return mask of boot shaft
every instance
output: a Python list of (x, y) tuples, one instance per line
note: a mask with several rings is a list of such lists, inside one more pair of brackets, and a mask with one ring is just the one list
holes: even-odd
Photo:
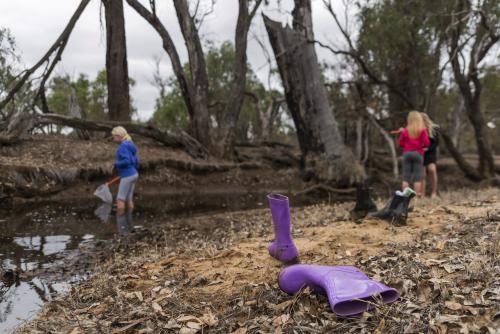
[(288, 197), (279, 194), (271, 193), (267, 197), (272, 216), (276, 242), (281, 243), (292, 243), (291, 234), (291, 225), (289, 203)]

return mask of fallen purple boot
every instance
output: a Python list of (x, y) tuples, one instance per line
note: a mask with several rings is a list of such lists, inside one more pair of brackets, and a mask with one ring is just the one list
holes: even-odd
[(291, 294), (297, 293), (303, 286), (307, 286), (317, 293), (326, 294), (333, 312), (340, 316), (354, 316), (373, 308), (376, 303), (376, 294), (380, 294), (381, 300), (385, 303), (391, 303), (395, 301), (399, 298), (399, 294), (395, 289), (388, 287), (381, 283), (371, 280), (363, 273), (353, 266), (330, 266), (308, 265), (294, 265), (286, 268), (281, 271), (278, 282), (281, 289), (285, 292)]
[(298, 251), (291, 237), (291, 227), (288, 197), (278, 194), (272, 193), (267, 196), (272, 216), (275, 234), (275, 240), (268, 246), (269, 254), (275, 258), (286, 263), (298, 263)]

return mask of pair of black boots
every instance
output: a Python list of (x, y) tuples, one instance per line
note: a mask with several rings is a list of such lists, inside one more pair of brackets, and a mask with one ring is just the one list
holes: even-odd
[(383, 219), (390, 222), (395, 225), (406, 225), (410, 201), (415, 195), (414, 193), (409, 196), (400, 196), (395, 194), (389, 203), (382, 209), (377, 211), (377, 207), (371, 198), (371, 189), (364, 185), (357, 187), (356, 206), (351, 212), (351, 217), (355, 222), (360, 223), (364, 217)]

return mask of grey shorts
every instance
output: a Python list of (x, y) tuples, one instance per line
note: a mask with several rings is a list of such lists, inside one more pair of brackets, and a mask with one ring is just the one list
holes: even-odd
[(123, 178), (120, 179), (120, 182), (118, 191), (117, 200), (129, 202), (133, 200), (133, 195), (136, 183), (138, 179), (138, 174), (136, 174), (131, 176)]
[(423, 160), (423, 156), (417, 152), (411, 151), (403, 154), (403, 181), (410, 183), (416, 182), (420, 182), (422, 179)]

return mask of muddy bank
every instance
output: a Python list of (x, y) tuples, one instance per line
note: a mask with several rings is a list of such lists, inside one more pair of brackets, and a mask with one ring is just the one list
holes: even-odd
[(199, 332), (224, 333), (289, 332), (293, 329), (308, 333), (381, 332), (386, 333), (417, 332), (493, 332), (499, 325), (499, 243), (500, 201), (496, 188), (482, 191), (452, 192), (435, 202), (422, 201), (409, 218), (408, 226), (395, 228), (384, 222), (367, 220), (359, 226), (348, 220), (348, 212), (354, 203), (328, 205), (324, 204), (292, 209), (293, 234), (299, 248), (302, 262), (332, 265), (354, 264), (371, 276), (397, 288), (403, 297), (399, 302), (380, 308), (355, 319), (341, 319), (332, 314), (324, 297), (317, 296), (306, 290), (296, 297), (290, 297), (279, 290), (276, 279), (282, 265), (269, 257), (266, 248), (272, 234), (269, 211), (262, 209), (179, 218), (133, 237), (136, 242), (120, 242), (109, 260), (102, 265), (100, 272), (68, 295), (48, 304), (41, 315), (17, 332), (23, 333), (56, 332), (90, 333), (99, 332), (138, 332), (195, 333)]
[[(282, 190), (295, 193), (313, 186), (313, 182), (305, 182), (300, 169), (300, 151), (292, 146), (276, 144), (265, 146), (237, 146), (235, 161), (206, 160), (194, 159), (181, 150), (169, 148), (149, 139), (138, 137), (134, 138), (139, 149), (141, 179), (136, 193), (148, 201), (156, 197), (163, 198), (168, 202), (171, 197), (184, 196), (189, 193), (216, 196), (218, 192), (240, 194), (244, 192), (255, 195), (271, 190)], [(37, 135), (17, 145), (0, 147), (0, 208), (9, 209), (28, 207), (35, 204), (93, 201), (92, 194), (97, 186), (110, 178), (116, 145), (103, 139), (84, 141), (64, 136)], [(386, 196), (399, 186), (399, 180), (395, 180), (392, 175), (392, 165), (386, 156), (381, 155), (373, 158), (366, 170), (377, 196)], [(448, 158), (439, 160), (440, 182), (440, 190), (451, 190), (467, 187), (478, 188), (486, 185), (473, 183), (464, 178), (454, 162)], [(304, 194), (316, 200), (345, 200), (352, 199), (352, 193), (331, 193), (319, 190)], [(473, 163), (474, 157), (468, 157)]]
[[(0, 147), (0, 207), (9, 209), (39, 201), (46, 203), (67, 199), (74, 200), (91, 199), (94, 188), (110, 178), (116, 148), (115, 144), (105, 140), (95, 140), (83, 141), (63, 136), (47, 136), (39, 135), (18, 145), (7, 147)], [(297, 150), (291, 147), (281, 145), (260, 148), (242, 147), (238, 150), (236, 160), (231, 162), (211, 159), (205, 160), (194, 159), (182, 151), (166, 147), (148, 139), (135, 137), (139, 150), (141, 181), (137, 192), (147, 197), (155, 197), (150, 194), (163, 194), (167, 197), (177, 190), (179, 194), (190, 192), (205, 191), (211, 188), (227, 188), (222, 192), (231, 192), (235, 186), (237, 194), (242, 189), (252, 192), (261, 191), (265, 189), (301, 189), (303, 185), (298, 169), (299, 160)]]

